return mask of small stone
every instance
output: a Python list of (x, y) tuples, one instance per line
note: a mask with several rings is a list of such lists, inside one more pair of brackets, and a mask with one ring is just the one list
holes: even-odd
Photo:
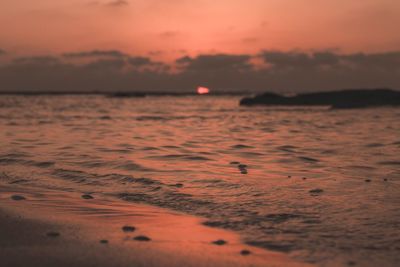
[(221, 239), (211, 242), (216, 245), (225, 245), (227, 242), (224, 240)]
[(385, 178), (384, 177), (383, 181), (387, 181), (389, 179)]
[(83, 199), (93, 199), (94, 197), (88, 194), (85, 194), (81, 196)]
[(248, 250), (241, 250), (240, 254), (244, 256), (251, 254), (252, 253)]
[(230, 163), (230, 164), (235, 165), (241, 164), (239, 163), (241, 162), (233, 161), (231, 162)]
[(304, 177), (301, 179), (305, 180), (308, 178)]
[(293, 176), (289, 175), (288, 174), (288, 178), (291, 178)]
[(181, 183), (176, 183), (178, 184), (173, 185), (178, 188), (182, 188), (183, 186), (183, 184)]
[(239, 171), (243, 174), (247, 174), (248, 173), (247, 169), (247, 165), (243, 164), (239, 164), (238, 167)]
[(137, 229), (135, 227), (131, 226), (123, 226), (122, 229), (124, 232), (133, 232)]
[(319, 194), (325, 191), (322, 189), (316, 188), (318, 189), (313, 189), (308, 192), (311, 194)]
[(148, 237), (143, 235), (140, 235), (133, 238), (133, 239), (137, 241), (150, 241), (152, 240)]
[(18, 195), (15, 195), (11, 196), (11, 199), (17, 201), (23, 200), (27, 199), (23, 196)]
[(60, 235), (60, 233), (56, 232), (48, 232), (46, 235), (49, 237), (59, 237)]
[(103, 239), (103, 240), (98, 241), (102, 244), (108, 244), (108, 240)]
[(371, 182), (371, 180), (370, 179), (366, 179), (363, 181), (367, 182)]

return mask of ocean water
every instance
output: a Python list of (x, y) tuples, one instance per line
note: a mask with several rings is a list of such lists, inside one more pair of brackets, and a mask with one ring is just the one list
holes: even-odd
[(126, 98), (113, 98), (101, 96), (10, 96), (2, 95), (0, 99), (0, 183), (27, 185), (36, 188), (48, 188), (65, 192), (74, 191), (105, 195), (133, 202), (145, 203), (204, 217), (208, 226), (224, 228), (237, 231), (246, 243), (272, 250), (284, 252), (295, 258), (322, 266), (398, 266), (400, 259), (400, 108), (380, 108), (353, 110), (331, 110), (326, 107), (238, 107), (239, 97), (225, 96), (205, 96)]

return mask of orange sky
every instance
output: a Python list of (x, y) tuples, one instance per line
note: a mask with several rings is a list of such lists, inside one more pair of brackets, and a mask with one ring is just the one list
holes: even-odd
[(158, 58), (173, 59), (185, 54), (194, 55), (201, 53), (219, 52), (230, 53), (254, 53), (264, 49), (290, 50), (295, 49), (317, 50), (336, 49), (345, 52), (353, 52), (357, 51), (372, 52), (400, 50), (400, 35), (397, 30), (400, 23), (400, 0), (337, 0), (333, 1), (313, 0), (128, 0), (13, 0), (0, 2), (0, 48), (14, 55), (46, 54), (97, 49), (116, 49), (136, 55), (151, 55)]

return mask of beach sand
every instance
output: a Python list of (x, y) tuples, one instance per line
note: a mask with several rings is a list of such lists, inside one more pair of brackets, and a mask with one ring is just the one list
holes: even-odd
[[(191, 266), (308, 266), (307, 264), (296, 262), (284, 254), (268, 251), (243, 244), (235, 233), (219, 229), (211, 228), (201, 225), (202, 219), (155, 207), (117, 200), (110, 196), (93, 195), (93, 200), (89, 197), (83, 198), (84, 193), (64, 192), (6, 185), (0, 187), (0, 258), (1, 266), (42, 266)], [(224, 239), (227, 244), (217, 245), (212, 242)], [(26, 199), (14, 200), (20, 198), (14, 196), (22, 196)], [(131, 226), (135, 229), (127, 227), (123, 230), (123, 226)], [(144, 240), (143, 236), (148, 237), (149, 241)]]

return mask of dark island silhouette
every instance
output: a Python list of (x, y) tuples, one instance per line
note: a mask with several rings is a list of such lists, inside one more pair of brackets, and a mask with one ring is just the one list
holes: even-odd
[(274, 93), (268, 92), (252, 97), (241, 98), (240, 105), (244, 106), (267, 105), (298, 106), (330, 106), (333, 108), (359, 108), (385, 106), (400, 106), (400, 91), (384, 88), (382, 89), (353, 89), (333, 91), (324, 92), (308, 93), (299, 94), (294, 96), (285, 96)]

